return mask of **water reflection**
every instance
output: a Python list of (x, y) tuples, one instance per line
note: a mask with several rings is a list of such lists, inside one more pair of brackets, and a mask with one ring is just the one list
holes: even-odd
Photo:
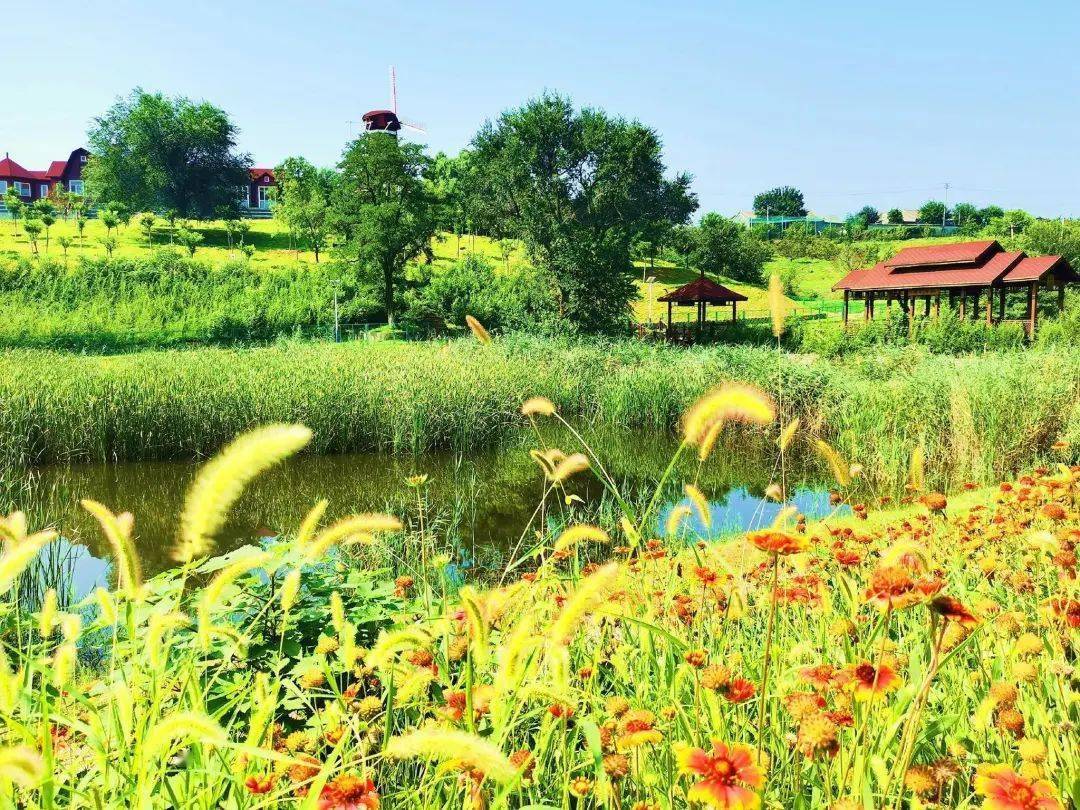
[[(293, 530), (311, 505), (321, 498), (329, 499), (328, 520), (359, 511), (386, 510), (412, 521), (417, 511), (416, 491), (405, 486), (405, 478), (421, 472), (429, 476), (423, 495), (436, 531), (452, 543), (459, 565), (497, 567), (509, 548), (516, 543), (540, 499), (544, 485), (540, 471), (527, 453), (535, 440), (469, 454), (431, 453), (415, 457), (368, 454), (298, 457), (256, 480), (242, 497), (218, 539), (217, 551), (224, 552), (259, 538)], [(135, 532), (145, 575), (152, 575), (169, 567), (179, 512), (198, 465), (189, 461), (53, 466), (7, 476), (3, 509), (26, 509), (34, 527), (54, 525), (69, 544), (75, 589), (83, 594), (106, 580), (109, 550), (92, 518), (78, 507), (78, 499), (88, 497), (135, 515)], [(720, 449), (700, 470), (691, 453), (676, 470), (666, 506), (659, 512), (660, 525), (682, 497), (680, 482), (696, 477), (702, 490), (711, 498), (712, 530), (696, 524), (695, 530), (715, 536), (770, 523), (782, 506), (763, 498), (776, 462), (771, 444), (740, 441), (738, 448)], [(663, 434), (608, 435), (596, 430), (585, 435), (624, 494), (633, 499), (650, 493), (675, 449), (675, 440)], [(824, 515), (830, 506), (821, 471), (798, 459), (791, 460), (794, 505), (809, 517)], [(582, 500), (580, 520), (603, 506), (603, 488), (590, 476), (580, 476), (570, 488)], [(554, 434), (546, 440), (568, 451), (578, 448), (569, 436)]]

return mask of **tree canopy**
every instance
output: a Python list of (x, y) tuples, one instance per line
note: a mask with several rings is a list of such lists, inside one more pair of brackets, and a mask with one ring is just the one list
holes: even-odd
[(424, 181), (424, 173), (431, 163), (420, 144), (400, 142), (392, 133), (370, 132), (361, 135), (348, 146), (339, 165), (340, 177), (333, 199), (332, 225), (344, 240), (338, 251), (339, 258), (345, 267), (355, 271), (356, 278), (381, 296), (389, 325), (394, 326), (396, 309), (396, 288), (403, 280), (405, 265), (427, 248), (436, 229), (435, 201)]
[(857, 212), (856, 216), (862, 220), (866, 227), (878, 224), (881, 216), (879, 211), (871, 205), (865, 205)]
[(948, 212), (943, 202), (931, 200), (925, 203), (920, 207), (918, 216), (921, 223), (936, 225), (943, 225)]
[(88, 190), (98, 203), (120, 202), (135, 210), (176, 210), (183, 217), (206, 218), (219, 214), (223, 208), (236, 208), (240, 187), (247, 186), (250, 155), (235, 152), (238, 129), (224, 111), (205, 101), (194, 102), (182, 97), (171, 98), (136, 88), (128, 98), (118, 100), (103, 116), (94, 119), (89, 134), (90, 157), (84, 174)]
[(317, 168), (302, 157), (289, 157), (276, 167), (274, 173), (277, 185), (273, 209), (274, 215), (283, 221), (292, 232), (308, 243), (314, 253), (317, 264), (330, 235), (331, 202), (338, 177), (334, 170)]
[(781, 186), (760, 193), (755, 196), (753, 203), (753, 209), (756, 216), (785, 217), (804, 217), (807, 213), (803, 193), (797, 188), (790, 186)]
[(635, 121), (610, 116), (596, 108), (576, 110), (568, 97), (546, 94), (485, 124), (472, 143), (473, 184), (471, 195), (479, 217), (490, 226), (501, 223), (501, 233), (522, 239), (533, 261), (549, 272), (555, 285), (560, 313), (586, 331), (613, 331), (628, 322), (630, 299), (635, 295), (631, 250), (634, 241), (663, 222), (684, 224), (698, 205), (686, 173), (668, 179), (657, 132)]
[(704, 215), (694, 232), (693, 245), (690, 257), (693, 264), (704, 271), (727, 276), (738, 281), (757, 283), (763, 282), (763, 264), (772, 256), (769, 244), (735, 222), (716, 213), (709, 213)]

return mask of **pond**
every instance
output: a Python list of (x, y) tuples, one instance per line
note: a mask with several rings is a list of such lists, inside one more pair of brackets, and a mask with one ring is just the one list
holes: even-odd
[[(330, 503), (325, 520), (363, 511), (389, 511), (412, 524), (418, 513), (417, 490), (405, 484), (408, 477), (424, 473), (428, 480), (420, 491), (427, 520), (465, 573), (498, 570), (530, 521), (544, 490), (543, 474), (527, 452), (532, 444), (523, 438), (503, 446), (470, 453), (430, 453), (414, 456), (369, 453), (334, 456), (301, 455), (255, 480), (235, 506), (215, 545), (218, 553), (283, 533), (292, 533), (312, 504), (325, 497)], [(25, 509), (32, 527), (55, 526), (62, 538), (49, 565), (65, 568), (76, 597), (110, 581), (109, 548), (91, 517), (77, 505), (80, 498), (94, 498), (116, 511), (130, 511), (135, 517), (135, 533), (144, 574), (149, 577), (169, 567), (184, 496), (200, 465), (191, 461), (148, 461), (124, 463), (59, 465), (12, 473), (7, 477), (2, 509)], [(718, 449), (700, 469), (692, 453), (685, 454), (658, 511), (658, 526), (662, 526), (671, 510), (684, 501), (681, 483), (695, 478), (710, 500), (711, 526), (708, 530), (694, 517), (687, 527), (697, 536), (716, 537), (771, 523), (783, 505), (765, 498), (765, 490), (774, 479), (775, 449), (769, 444), (749, 442)], [(621, 434), (617, 438), (595, 429), (584, 434), (627, 499), (640, 501), (652, 493), (678, 443), (672, 437), (660, 434)], [(789, 501), (810, 519), (830, 512), (827, 477), (809, 458), (788, 460)], [(610, 501), (595, 476), (582, 473), (568, 488), (575, 498), (573, 520), (591, 520)], [(580, 449), (573, 437), (558, 433), (547, 440), (569, 452)]]

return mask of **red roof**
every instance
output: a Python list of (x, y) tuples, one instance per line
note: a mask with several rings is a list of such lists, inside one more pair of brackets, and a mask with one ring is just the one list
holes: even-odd
[(257, 167), (249, 169), (249, 175), (252, 180), (257, 180), (266, 175), (270, 176), (271, 180), (275, 180), (274, 174), (274, 170), (270, 168)]
[(0, 160), (0, 176), (8, 177), (27, 178), (33, 178), (34, 173), (27, 170), (9, 157)]
[(892, 259), (885, 261), (885, 266), (893, 268), (928, 265), (959, 264), (977, 264), (990, 253), (1001, 251), (1001, 246), (994, 240), (903, 248)]
[(68, 161), (60, 160), (53, 160), (45, 173), (48, 178), (55, 179), (61, 177), (66, 169)]
[(1080, 280), (1066, 260), (1059, 256), (1028, 257), (1021, 251), (1007, 252), (995, 240), (903, 249), (892, 259), (869, 268), (854, 270), (834, 285), (835, 290), (873, 291), (947, 287), (977, 287), (1036, 280), (1051, 270), (1058, 276), (1067, 280)]
[(748, 301), (747, 297), (701, 276), (697, 279), (674, 290), (657, 299), (662, 302), (691, 303), (705, 301), (703, 302), (718, 304), (739, 301)]

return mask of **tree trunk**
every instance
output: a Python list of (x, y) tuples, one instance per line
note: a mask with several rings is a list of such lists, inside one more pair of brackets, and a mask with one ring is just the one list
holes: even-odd
[(385, 294), (384, 305), (386, 310), (388, 325), (392, 330), (394, 327), (393, 295), (393, 268), (389, 266), (384, 269), (384, 276)]

